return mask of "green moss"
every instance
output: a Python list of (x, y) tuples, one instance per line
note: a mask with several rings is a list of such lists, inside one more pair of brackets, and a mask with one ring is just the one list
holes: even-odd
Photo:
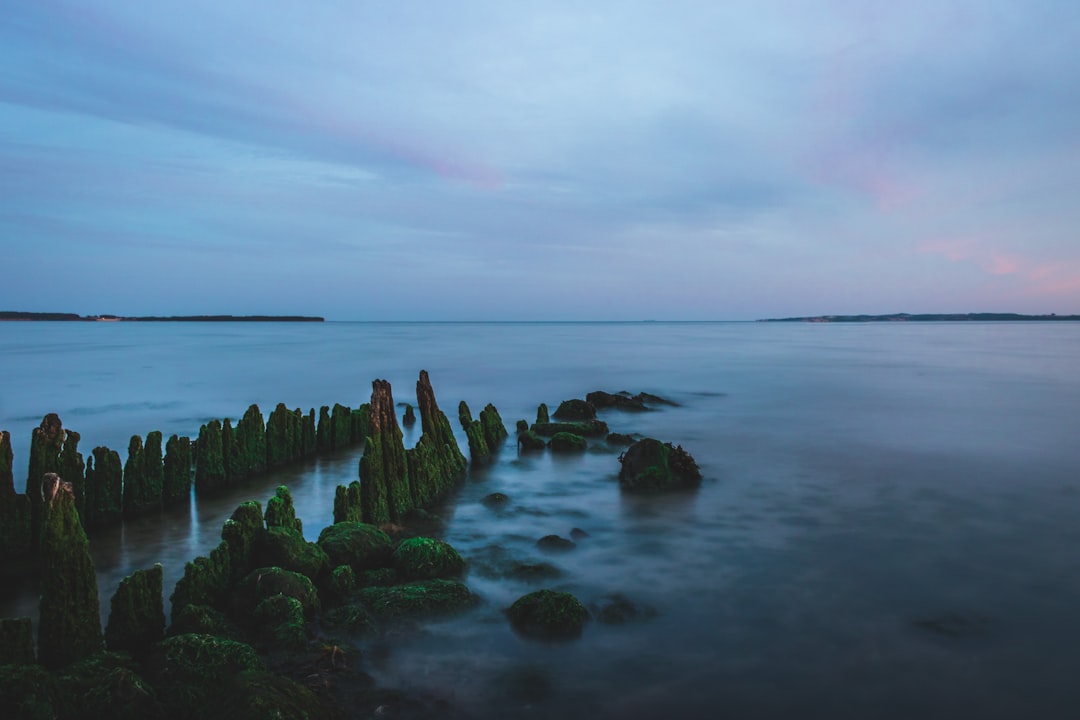
[(396, 570), (390, 567), (364, 571), (358, 574), (357, 579), (358, 587), (388, 587), (397, 584), (399, 581)]
[(546, 424), (550, 422), (549, 413), (547, 405), (542, 403), (538, 406), (535, 424)]
[(156, 696), (156, 691), (138, 672), (130, 657), (124, 653), (102, 652), (83, 660), (69, 668), (61, 679), (61, 685), (75, 716), (82, 718), (91, 718), (135, 720), (153, 720), (165, 717), (165, 711)]
[(324, 604), (339, 604), (345, 601), (357, 587), (357, 575), (350, 565), (340, 565), (330, 572), (320, 590), (320, 597)]
[(281, 527), (271, 527), (261, 534), (256, 546), (255, 556), (257, 564), (261, 566), (275, 566), (302, 574), (316, 582), (329, 566), (329, 560), (326, 553), (318, 544), (306, 541), (300, 533), (292, 529)]
[(189, 634), (199, 634), (212, 635), (227, 639), (242, 641), (244, 637), (242, 630), (221, 611), (206, 605), (188, 604), (173, 614), (173, 621), (166, 632), (170, 636)]
[(343, 631), (353, 634), (361, 635), (370, 634), (378, 629), (378, 623), (374, 615), (365, 605), (358, 603), (351, 603), (334, 609), (325, 614), (322, 619), (324, 625), (331, 629)]
[(225, 487), (226, 479), (223, 456), (221, 423), (217, 420), (213, 420), (201, 427), (196, 447), (195, 490), (198, 495), (212, 496), (221, 492)]
[(700, 484), (702, 477), (695, 461), (681, 446), (675, 446), (650, 438), (646, 438), (635, 443), (619, 457), (621, 466), (619, 477), (621, 488), (630, 491), (659, 491), (695, 488)]
[(538, 423), (532, 426), (532, 431), (542, 436), (551, 436), (560, 432), (568, 432), (586, 437), (601, 436), (607, 436), (609, 429), (604, 421), (596, 420), (576, 422), (560, 422)]
[(267, 649), (288, 650), (296, 651), (304, 648), (308, 642), (304, 616), (304, 608), (300, 601), (295, 598), (278, 593), (265, 598), (256, 605), (252, 616), (259, 645)]
[(24, 494), (15, 493), (12, 465), (13, 455), (10, 439), (10, 434), (6, 431), (0, 431), (0, 577), (10, 574), (18, 574), (32, 563), (31, 541), (32, 513), (30, 499)]
[(588, 610), (572, 594), (545, 589), (532, 592), (520, 598), (507, 610), (507, 614), (514, 629), (526, 637), (551, 640), (570, 639), (579, 637), (589, 616)]
[(52, 720), (70, 713), (71, 709), (66, 706), (59, 679), (40, 665), (0, 665), (0, 703), (5, 719), (16, 720)]
[(248, 407), (243, 416), (237, 423), (229, 458), (229, 483), (235, 483), (250, 477), (256, 477), (265, 473), (267, 469), (267, 431), (263, 416), (257, 404), (253, 404)]
[(331, 419), (333, 443), (332, 447), (333, 449), (345, 447), (351, 443), (353, 435), (352, 429), (353, 423), (351, 409), (347, 406), (336, 402), (331, 411)]
[(312, 407), (307, 415), (302, 418), (301, 427), (302, 457), (309, 457), (317, 453), (318, 449), (317, 444), (317, 436), (315, 411)]
[(161, 564), (155, 564), (150, 570), (138, 570), (122, 580), (111, 600), (111, 609), (105, 632), (105, 640), (110, 651), (124, 651), (136, 656), (144, 655), (153, 644), (161, 640), (164, 634), (165, 620), (162, 595), (163, 573)]
[(191, 444), (189, 438), (173, 434), (166, 443), (163, 464), (163, 477), (162, 504), (167, 507), (189, 501), (191, 490), (191, 477), (192, 463)]
[(42, 507), (41, 490), (45, 473), (61, 473), (60, 456), (63, 447), (64, 433), (61, 421), (54, 412), (43, 417), (40, 426), (32, 431), (28, 474), (26, 485), (26, 494), (31, 500), (31, 541), (35, 550), (39, 547), (42, 529)]
[(352, 481), (348, 486), (338, 485), (335, 490), (333, 517), (335, 523), (344, 522), (360, 522), (362, 518), (361, 486), (359, 481)]
[(365, 522), (376, 524), (395, 521), (403, 517), (413, 506), (412, 492), (408, 483), (408, 465), (400, 429), (397, 424), (390, 384), (384, 380), (374, 380), (371, 407), (371, 435), (367, 438), (360, 466), (362, 517)]
[(401, 541), (395, 549), (393, 555), (394, 567), (400, 577), (408, 581), (441, 578), (450, 578), (459, 576), (465, 571), (466, 563), (459, 553), (448, 543), (437, 539), (422, 537), (414, 537)]
[(38, 635), (39, 661), (47, 667), (58, 668), (97, 652), (103, 647), (95, 570), (87, 539), (75, 507), (73, 489), (51, 473), (43, 481), (43, 527), (40, 558), (41, 569)]
[(311, 580), (302, 574), (275, 567), (264, 567), (253, 571), (239, 584), (238, 594), (243, 604), (252, 609), (263, 599), (279, 593), (298, 600), (304, 608), (305, 616), (310, 617), (320, 609), (320, 602), (317, 591)]
[(147, 434), (144, 442), (143, 459), (143, 476), (147, 494), (153, 507), (160, 507), (163, 499), (164, 473), (162, 446), (163, 437), (161, 431), (152, 431)]
[(276, 488), (275, 495), (268, 500), (265, 515), (266, 528), (281, 527), (294, 530), (302, 534), (302, 521), (296, 516), (292, 498), (287, 486), (281, 485)]
[(317, 448), (318, 452), (325, 452), (333, 449), (333, 427), (331, 421), (329, 406), (321, 406), (319, 412), (319, 417), (317, 427)]
[(480, 464), (486, 462), (490, 459), (491, 451), (488, 445), (485, 437), (483, 428), (479, 420), (474, 420), (465, 428), (469, 449), (471, 461), (475, 464)]
[(320, 697), (304, 686), (288, 678), (265, 672), (243, 672), (233, 679), (216, 717), (232, 720), (320, 720), (334, 716)]
[(14, 486), (13, 467), (13, 451), (11, 446), (10, 433), (4, 430), (0, 430), (0, 507), (2, 507), (4, 502), (17, 494)]
[(479, 413), (479, 419), (483, 429), (484, 436), (488, 446), (492, 451), (508, 437), (508, 433), (502, 420), (497, 410), (493, 404), (489, 404)]
[(390, 587), (369, 587), (361, 589), (358, 594), (360, 599), (376, 618), (384, 620), (438, 616), (458, 612), (473, 606), (478, 602), (478, 598), (463, 584), (454, 580), (437, 579)]
[(77, 509), (81, 516), (85, 510), (86, 483), (85, 478), (85, 464), (82, 454), (78, 452), (78, 444), (81, 438), (80, 434), (72, 430), (65, 430), (65, 437), (59, 460), (60, 468), (60, 477), (71, 484), (74, 492)]
[(200, 556), (185, 564), (185, 571), (183, 576), (177, 583), (171, 597), (171, 615), (175, 620), (179, 611), (189, 604), (209, 606), (226, 612), (230, 607), (231, 569), (230, 549), (228, 543), (224, 541), (207, 556)]
[(357, 409), (352, 411), (351, 416), (352, 423), (351, 432), (351, 438), (352, 442), (357, 443), (362, 442), (370, 433), (370, 412), (371, 408), (369, 403), (363, 403)]
[(585, 438), (579, 435), (569, 432), (557, 432), (552, 436), (549, 444), (553, 452), (580, 452), (585, 451), (587, 444)]
[(468, 404), (463, 400), (459, 402), (458, 409), (458, 416), (459, 422), (463, 430), (467, 430), (469, 426), (473, 423), (473, 418)]
[(284, 466), (297, 459), (296, 450), (299, 428), (296, 421), (296, 417), (283, 403), (279, 403), (269, 417), (266, 426), (267, 469), (272, 469)]
[(521, 450), (526, 451), (536, 451), (545, 449), (548, 443), (539, 435), (531, 430), (524, 431), (518, 434), (518, 445)]
[(236, 476), (237, 468), (233, 466), (236, 461), (237, 446), (235, 438), (235, 434), (230, 419), (226, 417), (222, 422), (221, 442), (222, 448), (222, 461), (224, 472), (226, 486), (232, 486), (240, 479)]
[(19, 664), (31, 664), (35, 662), (31, 619), (26, 617), (0, 619), (0, 665)]
[(150, 505), (146, 492), (143, 475), (143, 443), (141, 438), (136, 435), (130, 438), (127, 461), (124, 466), (123, 481), (123, 513), (125, 517), (133, 517), (149, 509)]
[(591, 420), (596, 418), (596, 408), (590, 403), (584, 400), (578, 399), (571, 399), (562, 402), (553, 414), (553, 417), (558, 420), (571, 421), (584, 421)]
[(161, 657), (155, 684), (171, 718), (193, 718), (202, 716), (217, 707), (230, 695), (231, 685), (235, 677), (243, 672), (264, 670), (263, 662), (251, 645), (210, 635), (189, 634), (171, 637), (161, 642)]
[(410, 427), (415, 424), (416, 420), (415, 410), (411, 404), (406, 404), (402, 420), (402, 425), (406, 427)]
[(221, 537), (228, 547), (230, 566), (230, 576), (233, 583), (246, 575), (255, 567), (268, 563), (255, 562), (254, 557), (257, 547), (265, 534), (261, 505), (256, 501), (246, 501), (237, 507), (223, 525)]
[(387, 567), (391, 564), (392, 541), (388, 535), (377, 527), (366, 523), (348, 522), (341, 522), (323, 529), (319, 536), (317, 543), (326, 552), (332, 566), (349, 565), (358, 573), (363, 571)]

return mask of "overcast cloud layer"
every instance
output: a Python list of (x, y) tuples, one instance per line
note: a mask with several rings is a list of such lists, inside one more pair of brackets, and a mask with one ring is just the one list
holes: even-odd
[(124, 314), (299, 313), (355, 320), (552, 319), (737, 319), (821, 313), (975, 311), (1080, 312), (1080, 6), (1074, 2), (806, 0), (698, 2), (348, 2), (12, 0), (0, 15), (0, 309)]

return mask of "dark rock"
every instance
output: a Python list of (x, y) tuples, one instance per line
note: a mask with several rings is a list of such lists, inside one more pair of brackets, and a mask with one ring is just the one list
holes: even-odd
[(314, 581), (318, 581), (321, 576), (329, 567), (329, 558), (323, 549), (316, 543), (306, 541), (300, 533), (292, 529), (281, 527), (271, 527), (261, 534), (255, 550), (254, 557), (256, 563), (265, 566), (275, 566), (302, 574)]
[(606, 440), (608, 443), (614, 445), (629, 446), (636, 442), (636, 438), (633, 435), (613, 432), (607, 435)]
[(187, 604), (178, 611), (173, 611), (173, 620), (167, 631), (168, 637), (187, 634), (201, 634), (212, 635), (226, 639), (243, 641), (245, 635), (240, 628), (221, 611), (205, 605)]
[(458, 416), (459, 422), (463, 430), (467, 430), (468, 428), (474, 421), (469, 407), (466, 402), (463, 400), (459, 402), (458, 409)]
[(262, 511), (258, 501), (247, 501), (238, 506), (222, 526), (221, 539), (226, 543), (229, 555), (230, 575), (232, 582), (236, 582), (245, 576), (255, 567), (270, 563), (256, 563), (254, 557), (257, 546), (265, 534)]
[(10, 434), (6, 431), (0, 431), (0, 577), (9, 573), (18, 575), (20, 570), (29, 570), (32, 563), (32, 513), (30, 497), (15, 492), (12, 465), (13, 455), (10, 440)]
[[(415, 448), (407, 452), (408, 483), (411, 491), (412, 505), (406, 511), (416, 508), (422, 508), (443, 497), (459, 483), (464, 476), (467, 464), (454, 436), (451, 425), (445, 414), (439, 408), (427, 372), (421, 369), (416, 386), (416, 392), (422, 427), (422, 434)], [(396, 520), (405, 514), (391, 517)]]
[(122, 464), (118, 453), (102, 445), (94, 449), (87, 465), (86, 480), (86, 513), (90, 527), (101, 526), (118, 522), (122, 516), (123, 509), (122, 498)]
[(305, 624), (303, 604), (295, 598), (278, 593), (264, 598), (256, 606), (252, 615), (258, 646), (270, 650), (287, 650), (295, 652), (304, 648), (307, 644), (307, 635)]
[(363, 518), (365, 522), (376, 524), (396, 521), (412, 507), (412, 496), (408, 486), (408, 470), (401, 431), (398, 427), (390, 384), (384, 380), (374, 380), (370, 406), (370, 435), (367, 439), (360, 466)]
[[(60, 456), (60, 476), (65, 482), (69, 482), (72, 486), (76, 502), (76, 507), (81, 517), (84, 513), (86, 492), (85, 479), (85, 465), (83, 456), (78, 451), (78, 444), (81, 438), (80, 434), (70, 429), (66, 429), (63, 447)], [(158, 446), (158, 460), (160, 463), (160, 439)]]
[(165, 506), (175, 505), (190, 500), (191, 483), (192, 457), (190, 439), (173, 434), (167, 441), (163, 466), (163, 482), (162, 501)]
[(459, 553), (448, 543), (434, 538), (414, 537), (401, 541), (395, 549), (393, 555), (394, 567), (399, 577), (407, 581), (423, 580), (458, 577), (465, 571), (466, 563)]
[(340, 522), (323, 529), (318, 538), (318, 545), (326, 552), (332, 566), (349, 565), (358, 573), (368, 570), (388, 567), (392, 561), (392, 542), (389, 536), (377, 527), (366, 523)]
[(351, 412), (351, 418), (352, 424), (351, 431), (352, 441), (355, 443), (363, 442), (370, 433), (370, 404), (364, 403)]
[(554, 579), (562, 576), (562, 571), (552, 564), (545, 562), (532, 563), (522, 562), (518, 562), (511, 565), (506, 576), (516, 579), (528, 582), (537, 582)]
[(268, 500), (264, 517), (267, 528), (278, 527), (294, 530), (302, 535), (302, 521), (296, 516), (293, 501), (287, 486), (283, 485), (277, 487), (274, 496)]
[(518, 434), (518, 445), (519, 449), (526, 452), (531, 451), (544, 450), (547, 446), (547, 442), (539, 435), (531, 430), (527, 430)]
[(267, 672), (243, 672), (232, 680), (220, 709), (220, 717), (232, 720), (265, 720), (272, 719), (293, 720), (312, 720), (334, 716), (319, 694), (292, 679)]
[(567, 432), (587, 437), (607, 436), (609, 429), (605, 422), (598, 420), (589, 420), (591, 421), (572, 422), (537, 423), (532, 426), (531, 430), (539, 435), (550, 436), (560, 432)]
[(402, 420), (402, 425), (406, 427), (410, 427), (414, 425), (416, 421), (415, 413), (412, 404), (406, 404)]
[(632, 397), (627, 394), (614, 394), (601, 391), (595, 391), (586, 394), (586, 400), (598, 409), (614, 408), (622, 410), (633, 411), (644, 411), (648, 410), (644, 403), (643, 399), (639, 397)]
[(536, 544), (538, 548), (545, 551), (552, 552), (564, 552), (572, 550), (576, 548), (576, 544), (571, 540), (553, 534), (542, 537), (538, 540)]
[(58, 677), (41, 666), (31, 665), (0, 665), (0, 706), (4, 711), (4, 717), (20, 720), (50, 720), (63, 717), (70, 712)]
[(315, 410), (313, 408), (302, 418), (301, 425), (302, 457), (310, 457), (314, 455), (318, 452), (317, 439), (317, 431)]
[(519, 419), (516, 424), (516, 430), (518, 434), (525, 432), (529, 430), (529, 425), (527, 421), (523, 419)]
[(0, 506), (7, 500), (15, 497), (17, 493), (14, 486), (13, 467), (13, 453), (11, 445), (10, 434), (8, 431), (0, 431)]
[(341, 565), (334, 568), (330, 573), (326, 583), (320, 591), (320, 597), (325, 605), (330, 604), (334, 605), (342, 603), (351, 595), (358, 585), (357, 575), (350, 565)]
[(697, 487), (703, 478), (694, 459), (680, 446), (675, 446), (651, 438), (647, 438), (637, 442), (625, 451), (619, 458), (621, 465), (619, 476), (620, 485), (624, 490), (639, 491), (650, 491), (683, 489)]
[(279, 403), (271, 413), (266, 424), (266, 469), (272, 469), (284, 466), (299, 458), (298, 448), (300, 444), (298, 440), (301, 432), (297, 416), (286, 407), (284, 403)]
[(480, 412), (479, 419), (488, 448), (493, 451), (508, 437), (508, 433), (502, 420), (497, 410), (493, 404), (489, 404)]
[(549, 423), (550, 419), (547, 404), (542, 403), (538, 406), (535, 424), (541, 425)]
[(582, 529), (574, 527), (570, 532), (570, 536), (572, 540), (578, 541), (582, 539), (590, 537), (589, 533)]
[(184, 574), (177, 583), (171, 596), (171, 616), (175, 619), (183, 608), (189, 604), (209, 606), (224, 612), (231, 608), (231, 598), (230, 594), (232, 575), (229, 544), (223, 540), (208, 556), (200, 556), (185, 564)]
[(165, 619), (163, 607), (163, 571), (160, 563), (147, 570), (138, 570), (122, 580), (110, 603), (111, 610), (105, 632), (105, 640), (109, 650), (127, 652), (136, 657), (144, 656), (152, 646), (164, 637)]
[(56, 474), (48, 473), (42, 481), (42, 534), (40, 559), (41, 567), (38, 635), (38, 653), (41, 664), (50, 668), (62, 667), (100, 651), (103, 647), (95, 569), (89, 550), (89, 544), (75, 507), (74, 494), (70, 484), (63, 482)]
[(496, 508), (505, 506), (509, 502), (510, 498), (506, 495), (497, 491), (496, 493), (490, 493), (481, 499), (481, 503), (488, 507)]
[(309, 578), (299, 573), (276, 567), (266, 567), (256, 569), (243, 579), (236, 591), (243, 606), (249, 611), (253, 610), (258, 603), (267, 598), (279, 593), (297, 600), (302, 604), (306, 617), (312, 617), (321, 607), (316, 587)]
[(587, 446), (585, 438), (579, 435), (569, 432), (557, 432), (551, 438), (549, 445), (553, 452), (580, 452), (585, 450)]
[(164, 705), (169, 708), (171, 718), (194, 718), (204, 716), (210, 708), (218, 708), (232, 693), (232, 682), (239, 674), (248, 671), (262, 671), (265, 665), (254, 649), (248, 644), (211, 635), (187, 634), (168, 638), (159, 645), (161, 658), (157, 661), (156, 676), (152, 679)]
[(329, 406), (322, 406), (319, 411), (319, 417), (317, 425), (317, 448), (318, 452), (325, 452), (333, 449), (333, 430), (330, 415), (330, 410)]
[(358, 596), (376, 618), (383, 620), (395, 620), (436, 616), (454, 613), (474, 606), (479, 600), (465, 585), (457, 581), (444, 579), (436, 579), (391, 587), (367, 587), (360, 590)]
[(365, 605), (358, 603), (350, 603), (334, 609), (325, 614), (321, 619), (322, 623), (330, 628), (354, 634), (361, 635), (372, 633), (378, 629), (378, 623), (374, 615)]
[(332, 449), (342, 448), (347, 446), (354, 441), (353, 430), (354, 422), (351, 409), (347, 406), (337, 403), (333, 407), (331, 411), (332, 443)]
[(617, 625), (647, 620), (655, 617), (656, 613), (654, 608), (647, 606), (641, 606), (621, 594), (614, 594), (600, 600), (593, 608), (594, 615), (601, 623)]
[(589, 616), (588, 611), (577, 598), (568, 593), (549, 590), (538, 590), (521, 597), (506, 611), (514, 630), (527, 637), (548, 640), (564, 640), (579, 637)]
[(198, 495), (212, 496), (224, 490), (226, 483), (225, 469), (223, 456), (222, 433), (221, 423), (215, 419), (201, 426), (196, 446), (195, 490)]
[(585, 400), (575, 399), (571, 399), (562, 402), (552, 416), (557, 420), (574, 421), (582, 421), (591, 420), (596, 418), (596, 408), (592, 403)]
[(124, 720), (164, 720), (166, 712), (157, 698), (155, 689), (136, 672), (137, 667), (126, 653), (102, 652), (77, 663), (66, 670), (61, 680), (65, 693), (72, 701), (78, 717)]
[(474, 465), (478, 465), (490, 461), (491, 451), (484, 436), (482, 424), (477, 420), (473, 420), (465, 429), (471, 460)]
[(28, 476), (26, 484), (26, 494), (31, 500), (31, 543), (36, 550), (39, 546), (42, 529), (42, 485), (45, 475), (49, 473), (57, 474), (61, 472), (60, 455), (63, 449), (64, 433), (61, 420), (54, 412), (43, 417), (40, 426), (32, 431)]
[(6, 618), (0, 619), (0, 665), (25, 664), (35, 663), (32, 623), (30, 618), (26, 617)]

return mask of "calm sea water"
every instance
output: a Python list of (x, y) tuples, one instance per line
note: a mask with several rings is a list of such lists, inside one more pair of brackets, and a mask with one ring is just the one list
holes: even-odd
[[(397, 401), (413, 402), (418, 370), (428, 369), (438, 400), (452, 420), (463, 398), (475, 412), (492, 401), (508, 424), (593, 389), (649, 391), (681, 404), (648, 414), (606, 413), (610, 427), (681, 444), (696, 457), (707, 480), (693, 495), (642, 498), (619, 493), (617, 451), (598, 442), (583, 457), (518, 456), (511, 443), (491, 466), (474, 472), (444, 509), (445, 537), (473, 562), (467, 581), (485, 602), (469, 614), (398, 636), (366, 654), (365, 668), (383, 682), (441, 699), (476, 717), (986, 718), (1065, 717), (1080, 705), (1080, 482), (1080, 324), (1024, 324), (240, 324), (0, 323), (0, 427), (12, 433), (19, 491), (32, 429), (48, 411), (82, 434), (83, 454), (104, 443), (126, 455), (128, 437), (154, 430), (193, 435), (207, 418), (237, 417), (254, 401), (267, 413), (279, 402), (302, 408), (365, 402), (374, 378), (390, 379)], [(290, 469), (223, 498), (140, 519), (92, 537), (104, 612), (118, 580), (135, 569), (163, 562), (168, 593), (187, 560), (217, 545), (221, 524), (240, 500), (266, 500), (280, 482), (290, 485), (309, 540), (331, 521), (334, 486), (357, 478), (358, 448)], [(535, 586), (499, 577), (507, 559), (552, 561), (564, 574), (546, 585), (573, 592), (590, 605), (618, 592), (657, 613), (648, 620), (613, 627), (593, 622), (575, 642), (548, 645), (520, 639), (508, 627), (501, 610)], [(572, 552), (551, 558), (534, 547), (538, 537), (575, 528), (589, 533)], [(34, 587), (0, 589), (0, 615), (35, 613)], [(511, 496), (509, 507), (492, 511), (479, 501), (495, 490)], [(408, 446), (418, 440), (419, 428), (405, 432)]]

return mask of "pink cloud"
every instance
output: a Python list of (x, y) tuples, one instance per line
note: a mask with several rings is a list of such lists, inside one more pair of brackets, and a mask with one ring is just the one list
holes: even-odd
[(928, 241), (918, 246), (921, 253), (942, 256), (952, 262), (972, 264), (988, 274), (995, 276), (1011, 276), (1023, 281), (1025, 294), (1032, 296), (1055, 296), (1080, 295), (1080, 261), (1068, 260), (1041, 262), (1032, 257), (998, 250), (993, 239), (974, 236), (962, 236), (951, 238), (941, 238)]

